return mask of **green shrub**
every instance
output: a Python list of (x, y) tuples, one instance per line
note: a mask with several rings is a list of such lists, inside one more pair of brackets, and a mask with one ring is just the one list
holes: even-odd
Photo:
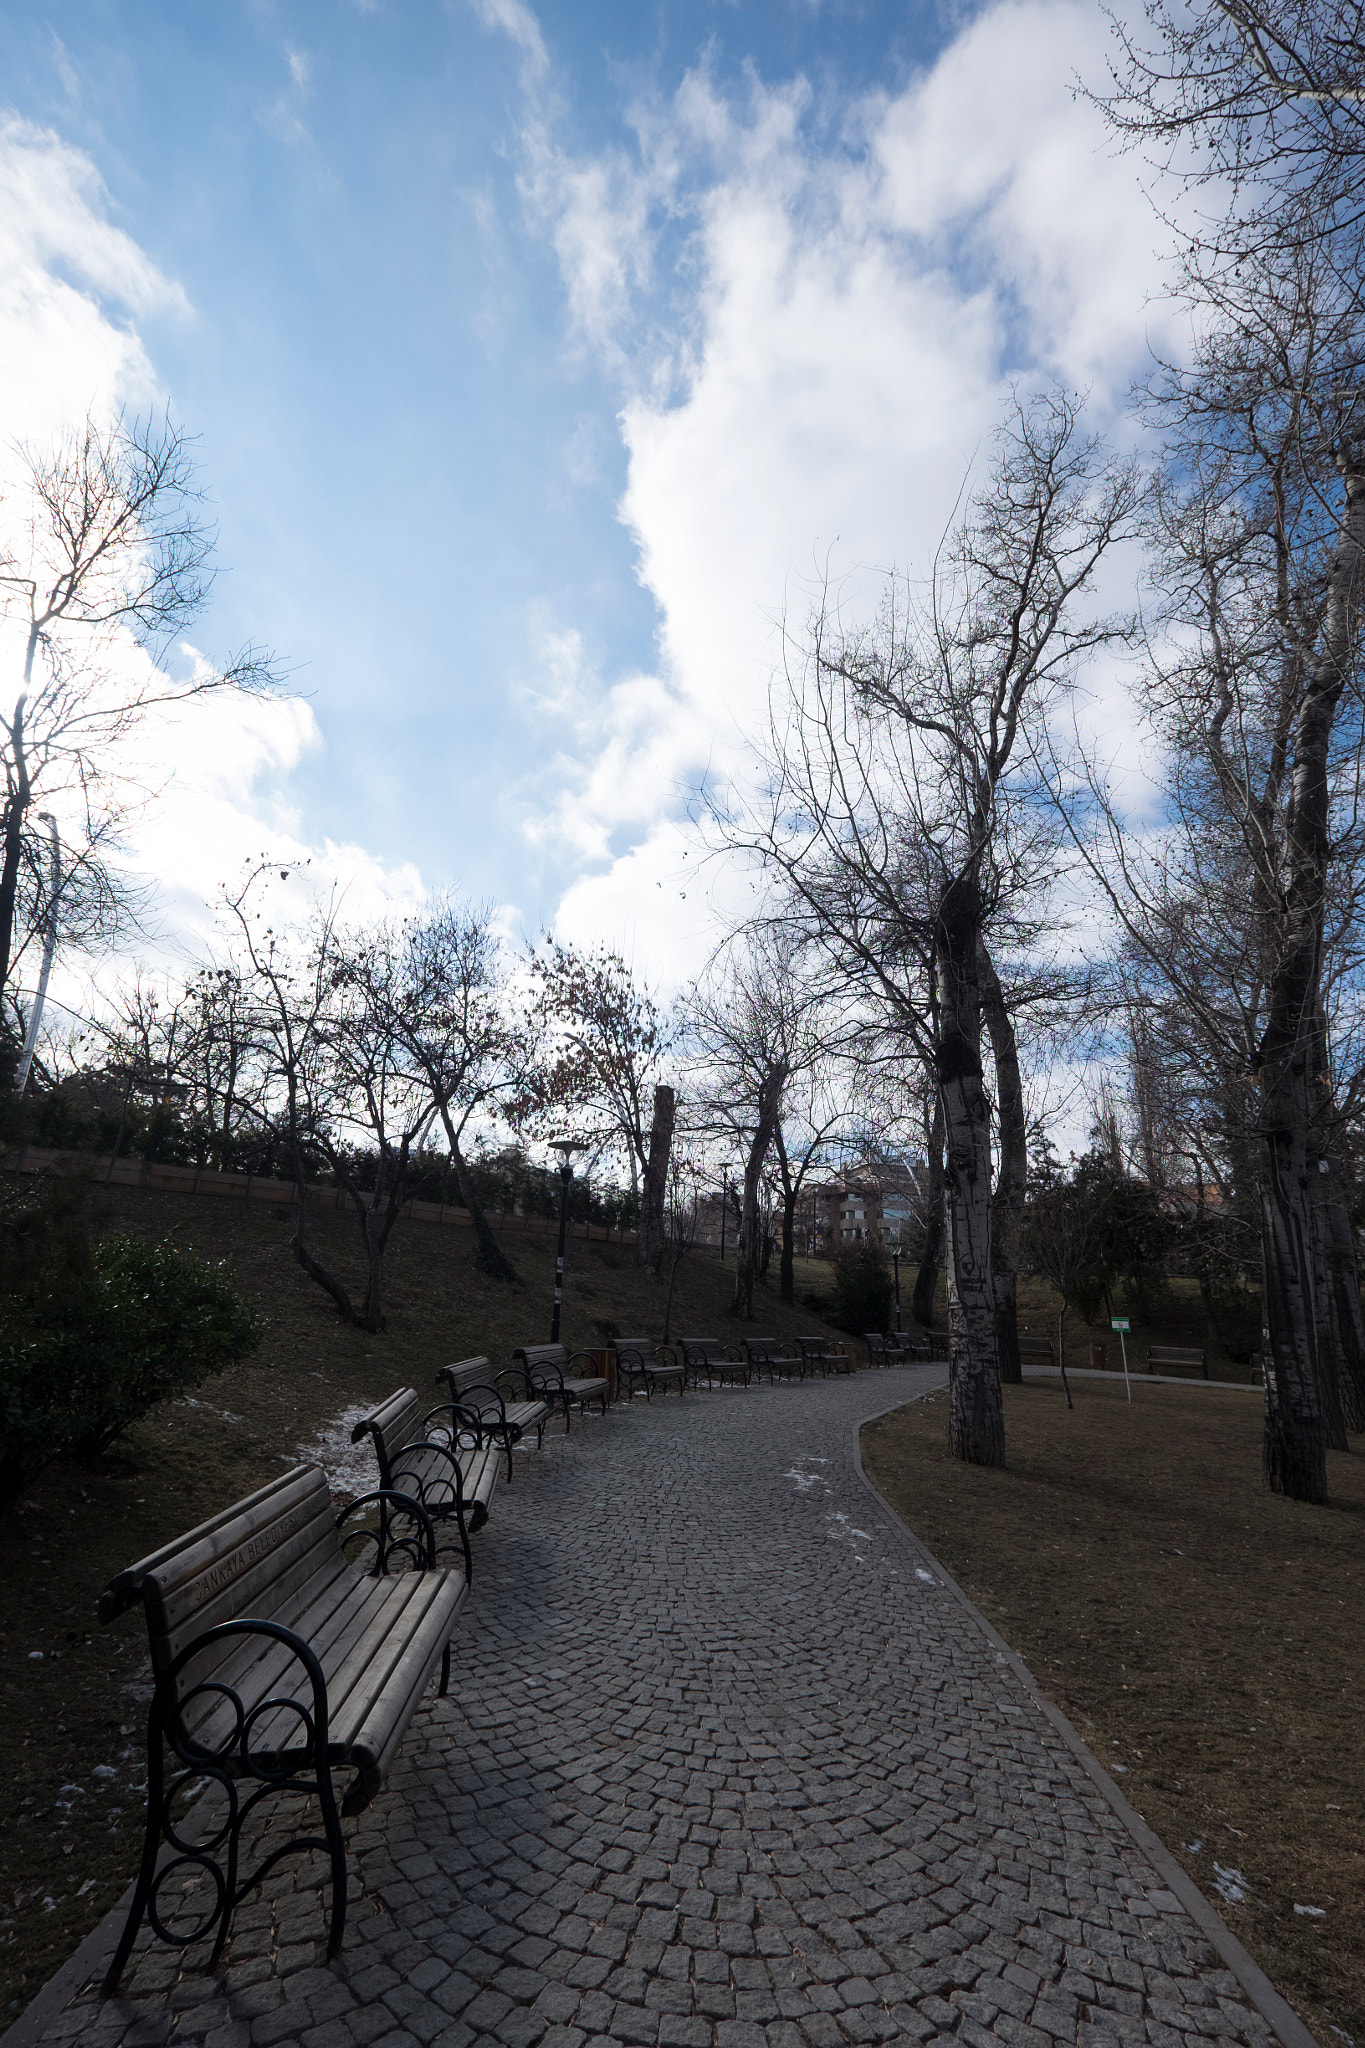
[(881, 1245), (873, 1240), (862, 1240), (839, 1254), (835, 1262), (833, 1301), (828, 1318), (836, 1327), (855, 1334), (886, 1330), (891, 1322), (894, 1293), (894, 1283), (889, 1259)]
[(0, 1218), (0, 1267), (5, 1291), (0, 1303), (0, 1503), (15, 1497), (58, 1452), (94, 1457), (157, 1402), (195, 1386), (255, 1349), (264, 1326), (256, 1311), (239, 1296), (228, 1268), (208, 1265), (165, 1243), (152, 1244), (121, 1234), (90, 1246), (82, 1202), (59, 1184), (38, 1191), (27, 1203), (6, 1198)]

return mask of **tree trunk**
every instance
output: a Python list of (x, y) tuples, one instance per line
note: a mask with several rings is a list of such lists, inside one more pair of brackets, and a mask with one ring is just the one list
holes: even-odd
[(1022, 1384), (1017, 1325), (1017, 1282), (1027, 1181), (1027, 1123), (1014, 1025), (1005, 1004), (1002, 987), (983, 939), (977, 949), (983, 1016), (990, 1038), (995, 1069), (999, 1164), (991, 1212), (991, 1247), (999, 1368), (1001, 1383)]
[(796, 1215), (805, 1168), (800, 1176), (793, 1178), (780, 1117), (774, 1129), (773, 1145), (778, 1160), (782, 1194), (781, 1248), (779, 1294), (782, 1301), (794, 1305), (794, 1251), (796, 1232)]
[(474, 1263), (477, 1270), (498, 1281), (518, 1283), (520, 1276), (514, 1264), (498, 1244), (473, 1184), (453, 1122), (443, 1109), (442, 1116), (462, 1202), (469, 1212), (476, 1239), (477, 1247)]
[(677, 1096), (673, 1087), (660, 1084), (655, 1089), (648, 1157), (644, 1170), (640, 1222), (637, 1244), (639, 1263), (658, 1276), (665, 1247), (663, 1222), (670, 1156), (675, 1124)]
[(1365, 1432), (1365, 1315), (1362, 1306), (1354, 1233), (1336, 1162), (1332, 1161), (1328, 1175), (1322, 1177), (1321, 1214), (1325, 1232), (1328, 1274), (1338, 1346), (1341, 1409), (1347, 1430)]
[[(12, 952), (25, 819), (32, 800), (24, 738), (25, 691), (17, 698), (11, 730), (14, 759), (14, 781), (5, 807), (3, 837), (0, 843), (0, 993), (7, 984)], [(31, 670), (35, 641), (31, 633), (24, 681)]]
[(1003, 1411), (998, 1360), (991, 1253), (991, 1161), (990, 1122), (981, 1061), (981, 1004), (977, 968), (979, 909), (974, 876), (952, 883), (939, 906), (938, 1019), (937, 1073), (945, 1115), (950, 1359), (949, 1447), (951, 1455), (968, 1462), (992, 1466), (1004, 1465)]
[(1326, 1427), (1314, 1324), (1314, 1200), (1308, 1176), (1317, 1171), (1310, 1088), (1320, 996), (1321, 947), (1328, 867), (1332, 854), (1328, 758), (1336, 710), (1351, 670), (1365, 560), (1365, 476), (1352, 450), (1343, 449), (1344, 511), (1324, 604), (1321, 648), (1304, 682), (1294, 726), (1290, 791), (1283, 824), (1283, 895), (1267, 992), (1267, 1023), (1258, 1053), (1264, 1147), (1261, 1194), (1266, 1321), (1267, 1411), (1264, 1456), (1265, 1475), (1272, 1490), (1316, 1504), (1326, 1500)]
[(291, 1250), (296, 1260), (309, 1278), (330, 1296), (343, 1320), (356, 1327), (360, 1321), (346, 1287), (313, 1257), (306, 1244), (306, 1207), (307, 1187), (302, 1150), (296, 1138), (290, 1143), (293, 1155), (296, 1201), (296, 1219), (291, 1241)]
[(942, 1258), (945, 1229), (944, 1123), (942, 1099), (936, 1088), (931, 1126), (927, 1143), (928, 1194), (924, 1244), (912, 1295), (911, 1311), (913, 1320), (926, 1331), (933, 1328), (934, 1304)]
[(759, 1091), (756, 1128), (745, 1165), (740, 1222), (736, 1248), (736, 1283), (734, 1299), (735, 1312), (747, 1322), (753, 1319), (753, 1297), (761, 1252), (758, 1198), (760, 1179), (780, 1113), (782, 1096), (789, 1075), (785, 1062), (779, 1062), (768, 1070)]

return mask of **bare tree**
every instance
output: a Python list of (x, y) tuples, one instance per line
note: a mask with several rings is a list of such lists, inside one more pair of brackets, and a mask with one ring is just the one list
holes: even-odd
[[(345, 940), (328, 910), (291, 929), (264, 924), (264, 896), (276, 870), (263, 862), (227, 900), (224, 912), (238, 936), (244, 974), (249, 974), (255, 1007), (256, 1037), (264, 1059), (266, 1109), (292, 1167), (297, 1205), (291, 1250), (306, 1274), (329, 1295), (344, 1320), (372, 1332), (384, 1327), (384, 1253), (405, 1201), (410, 1166), (437, 1112), (426, 1094), (415, 1085), (383, 985), (385, 966), (372, 939)], [(348, 1197), (361, 1239), (366, 1284), (358, 1304), (340, 1276), (324, 1265), (308, 1244), (308, 1183), (311, 1171), (330, 1173)]]
[(58, 810), (67, 857), (63, 904), (69, 927), (92, 914), (103, 929), (121, 894), (109, 864), (111, 831), (129, 801), (121, 747), (151, 709), (227, 688), (260, 689), (273, 681), (268, 662), (250, 648), (219, 670), (197, 663), (183, 681), (170, 676), (163, 664), (174, 637), (205, 603), (213, 534), (203, 519), (186, 436), (168, 422), (116, 420), (106, 427), (91, 416), (45, 451), (22, 446), (13, 451), (18, 480), (0, 560), (0, 616), (18, 626), (22, 648), (11, 710), (0, 722), (6, 800), (0, 834), (0, 991), (8, 991), (25, 891), (42, 874), (35, 809)]
[(623, 957), (607, 949), (579, 951), (551, 940), (531, 958), (534, 992), (531, 1012), (534, 1028), (543, 1035), (543, 1049), (526, 1085), (517, 1114), (524, 1127), (549, 1129), (567, 1112), (595, 1152), (614, 1149), (624, 1154), (632, 1185), (639, 1195), (638, 1262), (657, 1274), (662, 1254), (662, 1217), (676, 1105), (675, 1088), (661, 1078), (678, 1037), (675, 1023), (635, 979)]
[(735, 1311), (746, 1320), (752, 1320), (754, 1291), (764, 1260), (765, 1233), (761, 1211), (765, 1168), (779, 1136), (786, 1089), (795, 1075), (808, 1075), (822, 1059), (823, 1047), (818, 1020), (821, 999), (802, 973), (798, 948), (782, 930), (758, 923), (733, 936), (721, 949), (709, 972), (689, 995), (690, 1033), (699, 1061), (693, 1114), (729, 1138), (744, 1160), (736, 1248)]
[[(1361, 605), (1365, 590), (1365, 332), (1311, 235), (1208, 287), (1204, 330), (1191, 369), (1157, 378), (1149, 403), (1166, 437), (1166, 457), (1152, 500), (1149, 559), (1157, 603), (1144, 665), (1143, 702), (1165, 757), (1161, 774), (1168, 829), (1150, 846), (1127, 834), (1099, 774), (1092, 772), (1103, 830), (1088, 855), (1133, 946), (1179, 1006), (1185, 1031), (1201, 1039), (1211, 1070), (1255, 1093), (1268, 1372), (1265, 1471), (1272, 1489), (1312, 1502), (1326, 1499), (1325, 1451), (1346, 1382), (1365, 1401), (1352, 1324), (1332, 1315), (1321, 1236), (1335, 1201), (1316, 1192), (1320, 1161), (1328, 1163), (1344, 1106), (1321, 1081), (1325, 990), (1357, 976), (1359, 892), (1365, 877), (1365, 738)], [(1345, 1076), (1347, 1099), (1359, 1095), (1359, 1077)]]
[(756, 852), (786, 887), (788, 920), (819, 953), (841, 994), (934, 1073), (944, 1116), (951, 1345), (950, 1447), (964, 1460), (999, 1465), (1004, 1449), (991, 1252), (991, 1110), (982, 1067), (981, 940), (1037, 899), (1052, 870), (1055, 846), (1038, 825), (1029, 772), (1030, 739), (1085, 655), (1125, 630), (1120, 623), (1085, 615), (1081, 603), (1103, 557), (1132, 521), (1137, 479), (1081, 435), (1073, 402), (1055, 395), (1020, 408), (998, 436), (991, 473), (940, 558), (926, 596), (896, 581), (875, 627), (847, 632), (827, 601), (815, 616), (773, 711), (768, 810), (729, 826), (730, 839)]
[(373, 992), (421, 1090), (425, 1092), (444, 1131), (461, 1196), (477, 1235), (476, 1265), (493, 1279), (516, 1281), (517, 1269), (497, 1242), (469, 1170), (464, 1145), (471, 1119), (489, 1116), (515, 1093), (534, 1057), (525, 1026), (511, 1014), (504, 965), (489, 906), (465, 906), (448, 896), (437, 900), (424, 916), (407, 921), (400, 935), (376, 935), (373, 945)]

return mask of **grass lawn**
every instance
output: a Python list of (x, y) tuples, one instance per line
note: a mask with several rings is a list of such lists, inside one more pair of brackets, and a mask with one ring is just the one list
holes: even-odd
[[(56, 1462), (0, 1521), (0, 1568), (6, 1593), (0, 1613), (0, 2030), (10, 2022), (115, 1900), (135, 1867), (142, 1831), (146, 1707), (145, 1634), (140, 1611), (105, 1629), (95, 1623), (97, 1595), (116, 1571), (258, 1486), (309, 1448), (320, 1427), (409, 1383), (438, 1401), (435, 1367), (478, 1352), (507, 1363), (515, 1345), (548, 1339), (555, 1249), (553, 1238), (500, 1226), (499, 1235), (521, 1272), (519, 1287), (490, 1282), (472, 1270), (473, 1238), (468, 1228), (400, 1223), (387, 1262), (388, 1327), (377, 1336), (342, 1327), (323, 1293), (306, 1279), (288, 1252), (291, 1212), (283, 1206), (114, 1189), (102, 1196), (110, 1227), (129, 1228), (212, 1259), (233, 1257), (241, 1286), (268, 1318), (267, 1332), (256, 1357), (147, 1417), (93, 1467)], [(607, 1334), (660, 1334), (665, 1290), (638, 1270), (634, 1247), (579, 1238), (568, 1244), (562, 1334), (571, 1349), (601, 1343)], [(738, 1337), (728, 1306), (734, 1268), (699, 1248), (679, 1267), (672, 1333)], [(345, 1215), (329, 1214), (310, 1224), (317, 1253), (359, 1285), (357, 1226)], [(763, 1295), (758, 1317), (775, 1334), (823, 1329), (816, 1316)], [(829, 1286), (829, 1269), (798, 1266), (797, 1289)], [(627, 1426), (617, 1416), (583, 1428)]]
[(864, 1463), (873, 1482), (1016, 1650), (1274, 1982), (1329, 2048), (1365, 2044), (1365, 1751), (1365, 1438), (1329, 1458), (1330, 1505), (1312, 1509), (1271, 1496), (1260, 1479), (1262, 1401), (1250, 1393), (1135, 1382), (1131, 1408), (1121, 1381), (1074, 1379), (1072, 1413), (1055, 1378), (1004, 1388), (1008, 1468), (996, 1472), (949, 1461), (946, 1446), (946, 1393), (883, 1418), (863, 1432)]

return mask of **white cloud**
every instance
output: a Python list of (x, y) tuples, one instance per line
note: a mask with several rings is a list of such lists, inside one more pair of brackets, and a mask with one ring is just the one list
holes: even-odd
[[(153, 312), (190, 312), (181, 286), (161, 275), (132, 238), (111, 221), (109, 198), (91, 161), (54, 133), (12, 117), (0, 118), (0, 493), (6, 521), (23, 518), (11, 448), (21, 438), (40, 445), (91, 409), (103, 416), (165, 400), (134, 321)], [(325, 744), (310, 707), (297, 698), (252, 699), (222, 694), (150, 715), (122, 754), (127, 776), (150, 795), (122, 833), (128, 867), (156, 885), (157, 943), (141, 950), (174, 962), (200, 947), (218, 887), (264, 851), (287, 862), (309, 863), (309, 889), (345, 891), (347, 913), (366, 918), (388, 904), (409, 908), (421, 895), (421, 879), (409, 863), (386, 866), (358, 844), (309, 843), (288, 794), (288, 776), (305, 754)], [(0, 694), (10, 702), (18, 690), (18, 637), (13, 622), (0, 626)], [(104, 652), (126, 677), (146, 665), (147, 657), (127, 638)], [(75, 1002), (74, 962), (56, 987), (57, 998)], [(199, 658), (184, 648), (176, 661)]]
[(523, 53), (523, 81), (530, 82), (544, 76), (548, 66), (548, 58), (538, 22), (532, 10), (521, 0), (472, 0), (475, 12), (486, 27), (507, 34)]
[(102, 412), (148, 404), (158, 396), (155, 373), (130, 319), (161, 311), (189, 312), (182, 288), (163, 277), (132, 238), (109, 220), (109, 200), (93, 163), (54, 133), (8, 114), (0, 117), (0, 366), (3, 370), (0, 416), (5, 438), (45, 438), (91, 406)]
[[(586, 693), (557, 770), (572, 799), (548, 818), (575, 856), (601, 864), (565, 898), (579, 921), (648, 917), (655, 853), (680, 809), (678, 787), (707, 763), (741, 760), (740, 731), (761, 725), (784, 613), (798, 626), (827, 568), (852, 612), (869, 609), (881, 569), (924, 565), (951, 516), (964, 473), (1000, 415), (1012, 380), (1089, 390), (1096, 424), (1112, 423), (1153, 328), (1164, 331), (1157, 227), (1129, 162), (1108, 152), (1099, 115), (1071, 92), (1073, 68), (1099, 69), (1106, 24), (1077, 0), (1006, 0), (978, 17), (906, 90), (845, 107), (841, 124), (815, 123), (805, 85), (752, 86), (743, 105), (723, 96), (703, 69), (688, 78), (669, 107), (636, 114), (640, 151), (633, 185), (620, 152), (573, 163), (556, 152), (540, 99), (533, 102), (524, 135), (526, 192), (554, 238), (574, 327), (623, 367), (627, 385), (620, 421), (630, 466), (620, 510), (660, 616), (660, 674), (579, 684)], [(626, 848), (575, 822), (574, 802), (596, 819), (605, 800), (616, 820), (636, 821)]]

